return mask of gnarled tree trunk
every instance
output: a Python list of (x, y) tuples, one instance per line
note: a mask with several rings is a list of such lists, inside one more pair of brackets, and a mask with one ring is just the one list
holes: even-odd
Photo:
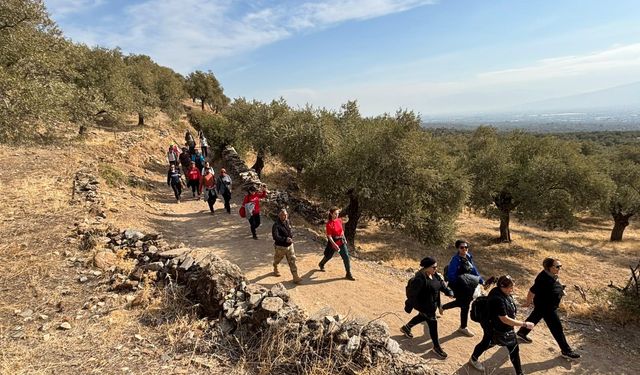
[(343, 210), (341, 216), (348, 216), (348, 220), (345, 224), (345, 236), (346, 240), (351, 252), (355, 252), (355, 239), (356, 231), (359, 220), (361, 216), (361, 212), (359, 206), (359, 202), (358, 198), (353, 189), (351, 189), (346, 193), (349, 197), (349, 203), (347, 207)]
[(260, 179), (261, 177), (261, 173), (263, 169), (265, 164), (264, 161), (264, 152), (262, 151), (258, 151), (255, 162), (251, 169), (254, 169), (257, 174)]
[(622, 241), (624, 231), (629, 224), (629, 218), (634, 214), (623, 214), (620, 212), (612, 212), (612, 216), (614, 220), (614, 226), (611, 233), (610, 241)]
[(500, 220), (500, 236), (499, 240), (502, 242), (511, 242), (510, 231), (510, 212), (518, 205), (514, 201), (512, 195), (507, 191), (504, 190), (497, 194), (493, 198), (495, 203), (500, 212), (499, 214)]

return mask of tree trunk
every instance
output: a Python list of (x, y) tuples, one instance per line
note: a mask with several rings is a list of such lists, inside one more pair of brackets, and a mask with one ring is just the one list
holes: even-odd
[(500, 236), (499, 240), (502, 242), (511, 242), (509, 223), (510, 225), (510, 210), (506, 209), (501, 209), (500, 212)]
[(200, 98), (201, 102), (201, 110), (204, 111), (205, 111), (205, 98)]
[(612, 213), (614, 220), (614, 226), (611, 233), (610, 241), (622, 241), (624, 231), (629, 224), (629, 219), (633, 214), (629, 214), (625, 215), (621, 213)]
[(143, 113), (139, 112), (138, 113), (138, 126), (144, 126), (144, 117)]
[(518, 205), (515, 204), (511, 193), (506, 190), (502, 190), (502, 191), (493, 197), (494, 202), (496, 206), (499, 210), (500, 224), (500, 236), (499, 240), (502, 242), (511, 242), (509, 223), (510, 223), (510, 212)]
[(264, 152), (262, 151), (258, 151), (256, 158), (256, 162), (254, 164), (250, 169), (254, 169), (260, 179), (262, 170), (264, 167)]
[(361, 216), (361, 212), (359, 206), (359, 201), (357, 195), (351, 190), (347, 193), (349, 197), (349, 203), (347, 207), (343, 210), (342, 215), (348, 216), (348, 220), (345, 225), (345, 236), (346, 240), (351, 252), (355, 252), (355, 239), (356, 231), (359, 220)]

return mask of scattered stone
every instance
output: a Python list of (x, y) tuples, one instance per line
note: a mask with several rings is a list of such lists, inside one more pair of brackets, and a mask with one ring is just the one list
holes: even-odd
[(360, 336), (355, 335), (351, 337), (350, 337), (348, 341), (346, 346), (346, 350), (350, 352), (357, 350), (360, 346), (361, 340)]
[(270, 296), (277, 297), (281, 298), (284, 302), (288, 302), (289, 300), (289, 294), (288, 292), (282, 283), (277, 283), (279, 284), (276, 284), (270, 289), (269, 294)]
[(62, 322), (58, 327), (59, 329), (64, 330), (69, 330), (73, 327), (67, 322)]
[(20, 317), (27, 318), (32, 316), (33, 312), (31, 309), (25, 309), (27, 310), (21, 311), (16, 315), (19, 315)]
[(386, 346), (385, 346), (388, 351), (392, 354), (397, 354), (403, 351), (402, 350), (400, 347), (399, 343), (393, 339), (389, 338), (387, 340)]
[(104, 270), (108, 270), (110, 267), (115, 266), (118, 261), (117, 255), (110, 251), (98, 251), (94, 256), (94, 265), (98, 268)]
[(284, 302), (281, 298), (277, 297), (265, 297), (262, 301), (260, 306), (264, 310), (270, 313), (274, 314), (278, 312), (283, 306)]

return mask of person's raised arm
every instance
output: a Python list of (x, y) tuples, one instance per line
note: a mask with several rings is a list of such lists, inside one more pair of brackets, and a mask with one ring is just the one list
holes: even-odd
[(500, 321), (505, 324), (514, 327), (524, 327), (530, 330), (534, 328), (535, 324), (531, 322), (520, 321), (509, 317), (509, 316), (504, 315), (506, 316), (499, 316)]

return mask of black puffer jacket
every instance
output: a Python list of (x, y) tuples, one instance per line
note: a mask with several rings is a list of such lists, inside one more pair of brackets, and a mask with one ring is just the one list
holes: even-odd
[(274, 244), (277, 246), (287, 247), (292, 244), (286, 241), (288, 237), (293, 239), (292, 229), (288, 220), (283, 222), (279, 217), (274, 223), (272, 227), (272, 236), (274, 240)]
[(439, 274), (435, 274), (430, 280), (422, 270), (417, 272), (413, 278), (410, 281), (407, 288), (407, 300), (404, 304), (428, 316), (435, 316), (435, 311), (437, 307), (439, 299), (439, 293), (442, 292), (449, 296), (453, 296), (453, 291), (444, 284), (444, 281)]

